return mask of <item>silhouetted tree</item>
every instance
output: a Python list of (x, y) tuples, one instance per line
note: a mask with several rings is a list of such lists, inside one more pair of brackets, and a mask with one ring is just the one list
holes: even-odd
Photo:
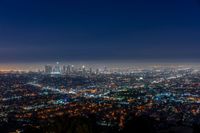
[(126, 123), (125, 127), (122, 132), (123, 133), (155, 133), (155, 129), (154, 127), (155, 123), (154, 120), (153, 120), (148, 117), (134, 117), (132, 118)]
[(193, 127), (193, 133), (200, 133), (200, 125), (196, 124), (194, 124)]

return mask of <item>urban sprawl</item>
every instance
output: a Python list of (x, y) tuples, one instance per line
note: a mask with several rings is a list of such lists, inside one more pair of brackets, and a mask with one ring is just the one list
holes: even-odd
[(198, 68), (188, 67), (181, 65), (161, 66), (141, 67), (113, 68), (105, 67), (102, 69), (86, 67), (86, 66), (77, 67), (72, 65), (61, 65), (57, 63), (54, 65), (46, 65), (42, 71), (36, 72), (10, 71), (0, 73), (0, 124), (2, 128), (5, 124), (9, 125), (8, 132), (23, 132), (26, 126), (30, 126), (39, 129), (44, 125), (48, 123), (53, 123), (55, 119), (66, 115), (69, 117), (81, 117), (88, 118), (92, 116), (96, 118), (96, 124), (102, 127), (109, 128), (116, 128), (118, 131), (123, 130), (128, 120), (132, 117), (148, 116), (148, 118), (153, 119), (156, 123), (156, 127), (158, 132), (166, 131), (174, 127), (183, 126), (189, 129), (196, 125), (200, 124), (200, 72)]

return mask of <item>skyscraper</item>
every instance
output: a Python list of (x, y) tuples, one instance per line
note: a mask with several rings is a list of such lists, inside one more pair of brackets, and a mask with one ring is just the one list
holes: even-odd
[(89, 71), (90, 74), (94, 73), (93, 72), (92, 68), (90, 68)]
[(54, 70), (55, 73), (61, 73), (61, 69), (59, 65), (59, 62), (57, 62), (55, 67)]
[(75, 68), (73, 64), (71, 67), (71, 71), (74, 73), (75, 72)]
[(64, 74), (65, 74), (67, 70), (67, 66), (63, 65), (62, 72)]
[(57, 74), (55, 75), (60, 74), (61, 74), (62, 70), (61, 72), (61, 67), (60, 66), (58, 61), (53, 69), (54, 70), (50, 73), (53, 74)]
[(71, 66), (69, 64), (67, 67), (66, 73), (67, 71), (67, 74), (70, 74), (71, 72)]
[(99, 69), (96, 69), (96, 73), (98, 76), (99, 72)]
[(83, 75), (87, 74), (86, 73), (86, 69), (84, 65), (83, 65), (81, 69)]
[(45, 65), (45, 73), (47, 74), (51, 74), (51, 73), (53, 70), (52, 66), (48, 65)]

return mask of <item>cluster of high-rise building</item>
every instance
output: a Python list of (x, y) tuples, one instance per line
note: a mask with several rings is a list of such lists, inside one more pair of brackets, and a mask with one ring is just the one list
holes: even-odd
[(47, 65), (45, 66), (45, 70), (44, 70), (46, 74), (61, 74), (62, 71), (60, 66), (58, 61), (55, 66), (49, 65)]
[(99, 69), (98, 69), (95, 71), (94, 72), (92, 68), (86, 68), (84, 65), (78, 68), (75, 68), (74, 65), (60, 65), (59, 61), (58, 63), (57, 61), (56, 65), (45, 65), (44, 70), (45, 74), (51, 74), (55, 75), (66, 74), (97, 74), (99, 73)]

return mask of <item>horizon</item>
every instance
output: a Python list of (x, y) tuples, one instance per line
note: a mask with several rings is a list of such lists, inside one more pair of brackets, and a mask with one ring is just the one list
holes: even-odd
[(85, 67), (90, 68), (96, 69), (99, 68), (104, 69), (102, 68), (107, 67), (111, 69), (116, 68), (121, 68), (119, 69), (128, 68), (139, 68), (143, 69), (153, 67), (187, 67), (196, 68), (200, 69), (200, 62), (187, 62), (181, 61), (183, 62), (171, 61), (129, 61), (116, 61), (116, 60), (114, 61), (73, 61), (60, 61), (62, 62), (57, 61), (53, 62), (29, 62), (23, 63), (25, 62), (13, 63), (14, 62), (6, 63), (0, 63), (0, 71), (33, 71), (44, 70), (45, 65), (49, 65), (54, 66), (56, 65), (56, 62), (59, 62), (60, 67), (61, 66), (68, 65), (74, 65), (75, 68), (79, 68), (83, 66), (87, 66)]

